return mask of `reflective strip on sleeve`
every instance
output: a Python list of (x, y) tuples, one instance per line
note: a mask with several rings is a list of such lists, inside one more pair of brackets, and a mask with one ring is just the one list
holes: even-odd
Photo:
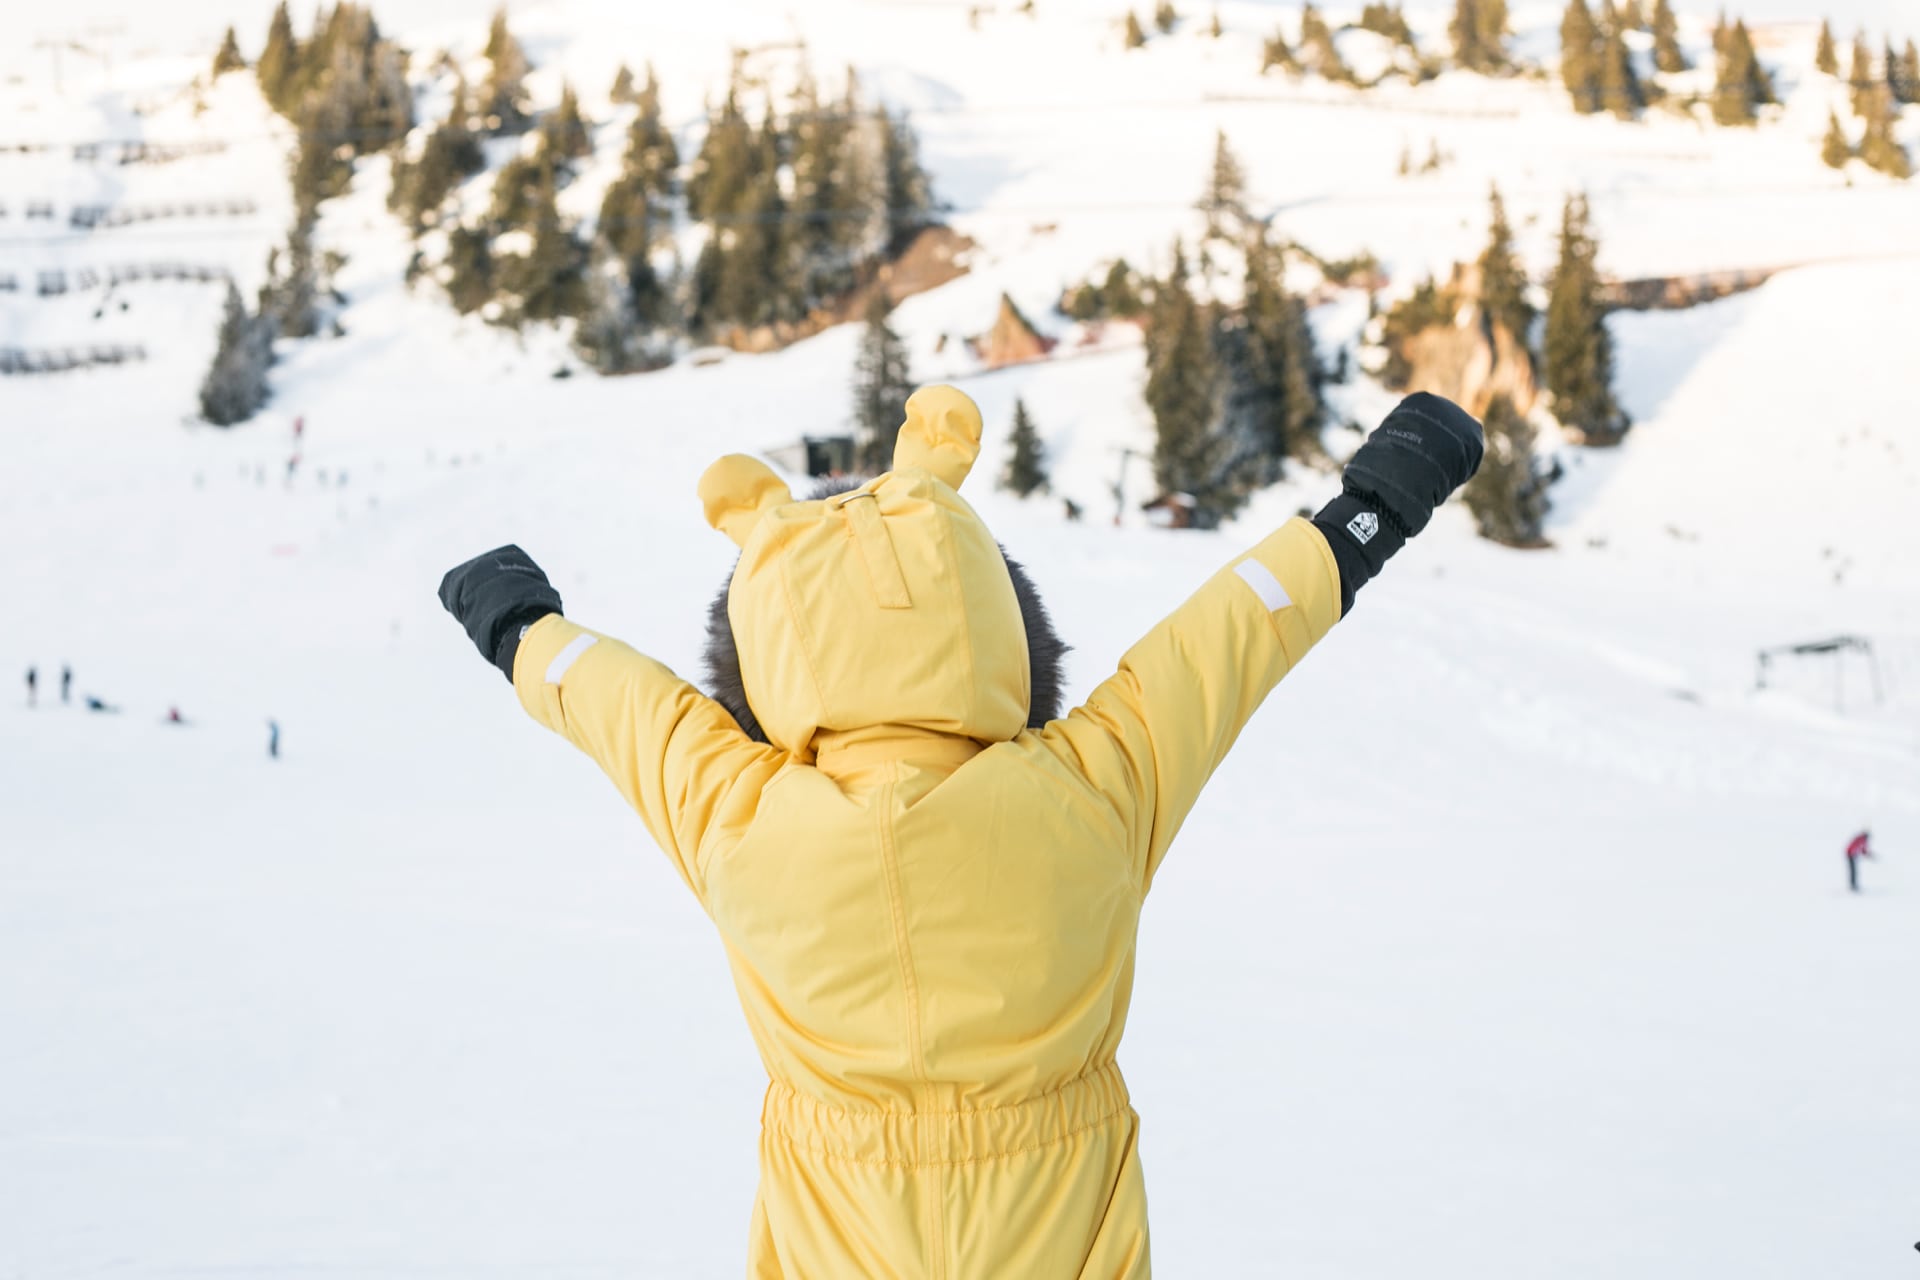
[(1270, 612), (1276, 612), (1291, 605), (1292, 601), (1285, 588), (1266, 566), (1256, 559), (1247, 559), (1235, 565), (1234, 573), (1250, 586)]
[(577, 636), (555, 655), (545, 672), (545, 681), (549, 684), (560, 684), (567, 672), (583, 653), (597, 642), (598, 637), (590, 634), (582, 634)]

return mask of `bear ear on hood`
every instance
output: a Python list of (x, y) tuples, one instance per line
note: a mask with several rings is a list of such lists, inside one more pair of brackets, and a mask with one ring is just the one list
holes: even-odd
[(957, 491), (979, 454), (982, 429), (981, 414), (971, 398), (952, 386), (938, 385), (918, 389), (906, 403), (907, 418), (898, 433), (893, 462), (895, 470), (917, 466), (930, 472)]
[(737, 547), (743, 548), (764, 515), (771, 508), (793, 502), (789, 487), (766, 465), (753, 457), (736, 454), (725, 456), (710, 466), (700, 479), (697, 489), (708, 525), (725, 534)]

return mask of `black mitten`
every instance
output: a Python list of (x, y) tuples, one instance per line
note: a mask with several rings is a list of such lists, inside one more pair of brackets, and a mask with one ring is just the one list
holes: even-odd
[(1383, 568), (1385, 561), (1427, 525), (1433, 511), (1476, 472), (1485, 450), (1480, 424), (1458, 406), (1438, 396), (1422, 392), (1405, 397), (1349, 461), (1343, 477), (1343, 492), (1313, 517), (1333, 552), (1341, 572), (1343, 615), (1351, 608), (1356, 591)]
[(441, 603), (464, 627), (481, 654), (500, 669), (511, 683), (521, 628), (545, 616), (562, 612), (560, 596), (537, 565), (518, 546), (508, 544), (466, 562), (446, 573), (438, 592)]

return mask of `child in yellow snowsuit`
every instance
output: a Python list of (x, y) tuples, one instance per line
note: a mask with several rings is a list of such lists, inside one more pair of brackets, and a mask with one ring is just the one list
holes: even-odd
[(824, 500), (798, 501), (766, 466), (740, 455), (716, 462), (698, 486), (708, 521), (742, 549), (726, 602), (746, 697), (764, 741), (753, 740), (724, 708), (650, 658), (566, 620), (545, 577), (516, 547), (499, 548), (449, 573), (441, 597), (512, 682), (526, 711), (593, 757), (637, 811), (722, 934), (741, 1002), (768, 1073), (748, 1271), (751, 1277), (1143, 1277), (1149, 1274), (1147, 1218), (1135, 1116), (1116, 1060), (1131, 994), (1137, 919), (1156, 870), (1200, 790), (1262, 700), (1336, 622), (1358, 588), (1479, 461), (1478, 425), (1447, 402), (1415, 396), (1356, 455), (1345, 494), (1313, 521), (1294, 519), (1224, 568), (1126, 654), (1118, 670), (1067, 716), (1031, 727), (1028, 641), (1003, 552), (957, 491), (980, 447), (978, 409), (958, 390), (935, 386), (911, 398), (890, 473)]

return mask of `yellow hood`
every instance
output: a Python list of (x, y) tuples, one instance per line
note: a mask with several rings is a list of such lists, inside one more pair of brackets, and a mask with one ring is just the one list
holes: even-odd
[(766, 465), (742, 454), (716, 461), (700, 480), (699, 493), (709, 523), (742, 548), (727, 600), (747, 701), (774, 747), (810, 759), (818, 735), (887, 727), (953, 735), (984, 742), (1011, 741), (1027, 723), (1030, 694), (1028, 651), (1019, 603), (1001, 551), (983, 522), (956, 492), (979, 453), (981, 414), (965, 393), (936, 385), (913, 394), (896, 444), (893, 470), (847, 493), (800, 503)]

